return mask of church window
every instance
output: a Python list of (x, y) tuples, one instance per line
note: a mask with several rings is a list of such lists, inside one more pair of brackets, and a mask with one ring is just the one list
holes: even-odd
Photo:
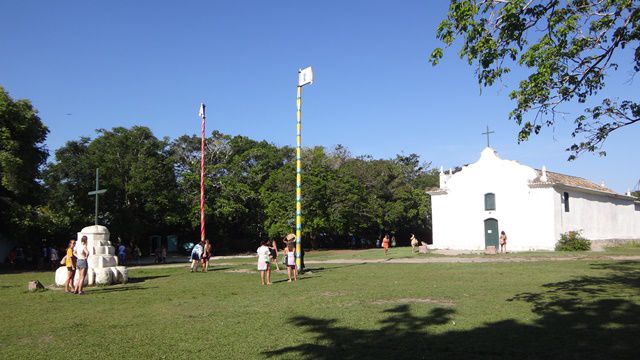
[(569, 194), (568, 192), (564, 192), (563, 195), (564, 210), (565, 212), (569, 212), (570, 211), (569, 198)]
[(495, 198), (495, 194), (493, 193), (487, 193), (484, 195), (485, 211), (495, 210), (496, 208)]

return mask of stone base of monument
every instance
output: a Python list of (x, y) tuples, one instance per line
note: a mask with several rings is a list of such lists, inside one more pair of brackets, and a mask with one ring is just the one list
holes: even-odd
[[(88, 265), (87, 274), (85, 278), (84, 285), (108, 285), (118, 283), (126, 283), (128, 280), (128, 269), (124, 266), (118, 266), (118, 260), (115, 254), (115, 249), (111, 244), (109, 240), (110, 234), (106, 227), (98, 225), (83, 228), (77, 235), (77, 246), (80, 246), (80, 241), (83, 236), (87, 236), (87, 245), (90, 254), (87, 260)], [(58, 268), (55, 274), (55, 283), (59, 286), (63, 286), (67, 278), (67, 268), (63, 266)], [(79, 275), (77, 271), (73, 282), (75, 283)]]

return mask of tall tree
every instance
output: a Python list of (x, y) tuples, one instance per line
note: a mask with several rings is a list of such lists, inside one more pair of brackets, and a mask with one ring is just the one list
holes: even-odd
[(39, 211), (38, 206), (42, 201), (43, 194), (42, 187), (39, 181), (41, 174), (40, 168), (46, 161), (48, 153), (44, 145), (48, 130), (39, 117), (36, 110), (29, 100), (13, 100), (4, 88), (0, 87), (0, 227), (5, 235), (10, 235), (13, 239), (24, 240), (30, 236), (39, 235)]
[(147, 127), (135, 126), (130, 129), (119, 127), (108, 130), (100, 129), (96, 138), (92, 140), (85, 138), (69, 142), (56, 152), (56, 162), (50, 165), (47, 171), (46, 181), (51, 195), (50, 202), (51, 208), (65, 215), (63, 225), (79, 227), (90, 224), (93, 212), (93, 201), (86, 193), (94, 188), (95, 169), (100, 167), (101, 177), (101, 186), (109, 190), (100, 200), (101, 222), (109, 227), (112, 233), (127, 241), (139, 242), (148, 235), (166, 232), (181, 226), (177, 186), (173, 164), (168, 152), (168, 141), (164, 139), (157, 139)]
[[(607, 155), (602, 146), (612, 132), (640, 121), (640, 104), (637, 100), (637, 89), (618, 94), (619, 98), (604, 98), (598, 106), (594, 104), (610, 73), (620, 71), (634, 76), (640, 69), (640, 1), (636, 0), (509, 0), (451, 0), (447, 18), (441, 22), (437, 30), (437, 36), (448, 48), (458, 37), (463, 41), (459, 55), (477, 68), (476, 73), (479, 84), (483, 87), (491, 86), (510, 72), (513, 66), (519, 66), (530, 72), (508, 96), (517, 103), (508, 116), (521, 127), (517, 141), (525, 141), (533, 134), (537, 134), (545, 127), (554, 125), (562, 105), (570, 102), (591, 103), (575, 120), (572, 136), (578, 140), (568, 148), (570, 161), (583, 152), (597, 152), (601, 155)], [(431, 63), (435, 65), (443, 58), (443, 48), (435, 48), (430, 57)]]
[[(237, 250), (242, 250), (255, 245), (260, 237), (279, 232), (265, 229), (272, 225), (265, 217), (265, 211), (271, 204), (265, 205), (265, 199), (271, 196), (265, 185), (271, 183), (267, 180), (290, 160), (290, 147), (279, 148), (264, 141), (256, 141), (243, 136), (228, 136), (215, 131), (206, 139), (205, 175), (207, 235), (215, 241), (216, 247)], [(197, 194), (199, 190), (199, 137), (182, 136), (172, 143), (172, 150), (182, 199), (189, 210), (188, 222), (194, 227), (199, 223)], [(280, 215), (272, 213), (274, 221)]]

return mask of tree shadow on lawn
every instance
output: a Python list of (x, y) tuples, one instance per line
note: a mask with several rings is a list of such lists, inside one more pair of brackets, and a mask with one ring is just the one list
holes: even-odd
[(640, 262), (625, 264), (596, 265), (604, 269), (616, 269), (616, 272), (601, 276), (585, 276), (567, 281), (545, 284), (542, 292), (517, 294), (506, 302), (523, 301), (532, 304), (532, 311), (539, 317), (530, 323), (524, 323), (515, 318), (490, 323), (468, 330), (454, 330), (436, 333), (432, 327), (453, 323), (455, 310), (448, 308), (434, 308), (428, 316), (415, 316), (408, 305), (400, 305), (384, 311), (389, 316), (381, 321), (378, 329), (358, 329), (340, 325), (336, 319), (319, 319), (303, 316), (291, 318), (290, 323), (314, 337), (306, 344), (294, 345), (263, 353), (269, 357), (298, 357), (314, 359), (479, 359), (512, 358), (543, 359), (604, 359), (637, 358), (638, 352), (636, 344), (640, 335), (640, 304), (627, 299), (639, 296)]

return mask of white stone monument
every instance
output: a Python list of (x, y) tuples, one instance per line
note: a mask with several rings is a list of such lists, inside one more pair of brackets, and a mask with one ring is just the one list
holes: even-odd
[[(85, 285), (108, 285), (118, 283), (126, 283), (128, 280), (128, 272), (126, 266), (118, 266), (118, 260), (115, 254), (116, 249), (111, 244), (109, 240), (110, 234), (106, 226), (96, 225), (83, 228), (77, 235), (76, 247), (80, 245), (80, 241), (83, 236), (87, 236), (87, 246), (90, 254), (87, 261), (88, 264), (87, 275), (85, 279)], [(67, 270), (65, 266), (61, 266), (55, 273), (55, 281), (58, 286), (63, 286), (67, 277)], [(78, 276), (77, 271), (74, 283)]]

